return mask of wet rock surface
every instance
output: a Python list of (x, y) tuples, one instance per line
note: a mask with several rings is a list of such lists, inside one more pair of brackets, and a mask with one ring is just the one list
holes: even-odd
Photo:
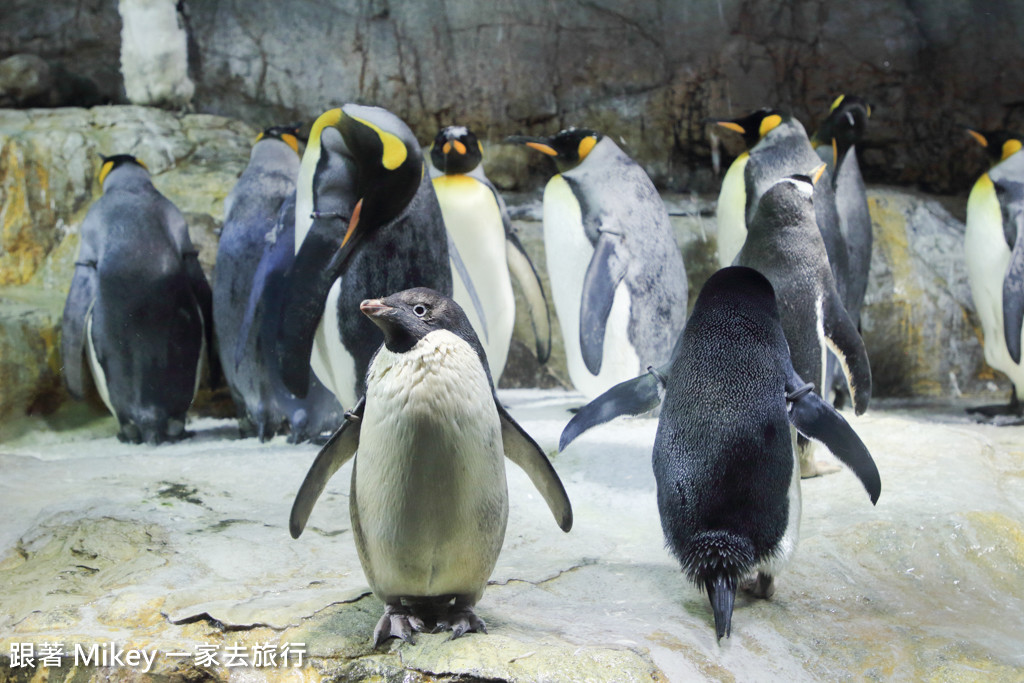
[[(236, 439), (230, 421), (203, 419), (189, 425), (197, 435), (183, 443), (152, 447), (119, 444), (112, 418), (93, 419), (82, 407), (8, 424), (0, 436), (0, 496), (5, 501), (0, 530), (0, 661), (9, 668), (12, 643), (61, 643), (67, 653), (99, 643), (157, 651), (152, 672), (177, 680), (310, 677), (331, 680), (659, 681), (704, 680), (1018, 680), (1024, 667), (1024, 587), (1019, 580), (1024, 557), (1024, 458), (1020, 427), (981, 427), (964, 419), (961, 404), (886, 404), (849, 419), (871, 450), (882, 475), (883, 493), (875, 508), (849, 471), (804, 481), (800, 547), (769, 601), (738, 597), (731, 638), (716, 643), (707, 597), (685, 581), (662, 541), (649, 458), (656, 425), (652, 419), (626, 420), (586, 434), (553, 461), (574, 504), (575, 524), (570, 535), (560, 532), (523, 472), (508, 464), (511, 511), (504, 549), (477, 612), (488, 623), (489, 635), (418, 635), (415, 646), (393, 640), (373, 651), (370, 636), (383, 605), (369, 593), (351, 540), (347, 496), (350, 465), (333, 478), (299, 541), (287, 535), (287, 512), (316, 448)], [(522, 424), (549, 453), (579, 396), (558, 390), (515, 390), (499, 395)], [(141, 666), (74, 667), (70, 658), (48, 672), (51, 680), (141, 679)], [(303, 665), (253, 667), (253, 648), (295, 649), (302, 643)], [(219, 665), (201, 666), (195, 653), (215, 649)], [(37, 671), (8, 668), (1, 676), (27, 681)], [(244, 650), (245, 669), (224, 664)]]

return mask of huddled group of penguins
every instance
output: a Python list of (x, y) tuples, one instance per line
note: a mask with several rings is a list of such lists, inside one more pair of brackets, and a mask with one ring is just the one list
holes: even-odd
[[(242, 435), (305, 441), (332, 432), (305, 477), (292, 508), (289, 531), (297, 539), (329, 477), (354, 456), (349, 500), (353, 536), (369, 585), (386, 607), (374, 633), (375, 644), (429, 630), (482, 631), (485, 625), (473, 612), (501, 551), (508, 511), (504, 456), (525, 470), (565, 532), (572, 527), (572, 508), (560, 479), (543, 451), (502, 406), (493, 389), (504, 368), (514, 321), (513, 274), (528, 302), (540, 362), (551, 352), (550, 322), (544, 289), (513, 228), (501, 196), (482, 171), (482, 145), (465, 126), (444, 127), (429, 148), (429, 164), (408, 125), (383, 108), (348, 104), (318, 117), (301, 152), (298, 126), (270, 127), (257, 138), (247, 167), (227, 199), (212, 288), (203, 275), (182, 214), (155, 189), (142, 162), (129, 155), (104, 157), (99, 177), (104, 190), (81, 225), (81, 247), (63, 317), (63, 368), (70, 393), (82, 397), (90, 374), (124, 441), (156, 443), (181, 438), (206, 356), (213, 383), (223, 374), (234, 401)], [(724, 177), (718, 208), (719, 270), (704, 284), (688, 319), (686, 270), (665, 208), (650, 178), (610, 137), (573, 127), (549, 137), (508, 137), (553, 159), (558, 169), (543, 193), (544, 242), (554, 306), (564, 338), (570, 380), (589, 399), (561, 434), (560, 450), (583, 432), (620, 415), (661, 409), (652, 458), (663, 531), (686, 576), (708, 593), (718, 638), (729, 634), (736, 589), (769, 598), (774, 578), (796, 547), (800, 514), (800, 477), (820, 473), (811, 446), (820, 441), (857, 475), (874, 503), (881, 493), (880, 475), (864, 444), (825, 397), (848, 395), (858, 416), (867, 408), (871, 390), (870, 365), (857, 327), (870, 267), (871, 223), (855, 150), (872, 110), (862, 98), (840, 96), (812, 138), (792, 115), (769, 109), (713, 124), (743, 135), (747, 148)], [(970, 194), (966, 251), (990, 364), (1018, 381), (1024, 300), (1023, 175), (1020, 136), (970, 131), (998, 160)]]

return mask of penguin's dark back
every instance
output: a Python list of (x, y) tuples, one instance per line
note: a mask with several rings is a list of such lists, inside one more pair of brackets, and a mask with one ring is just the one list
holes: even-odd
[(793, 459), (785, 396), (784, 357), (788, 352), (774, 303), (770, 288), (749, 292), (730, 290), (702, 294), (686, 327), (679, 351), (671, 367), (653, 454), (663, 528), (672, 550), (679, 556), (685, 553), (685, 541), (708, 528), (729, 528), (750, 537), (756, 552), (773, 546), (785, 531), (787, 518), (785, 507)]

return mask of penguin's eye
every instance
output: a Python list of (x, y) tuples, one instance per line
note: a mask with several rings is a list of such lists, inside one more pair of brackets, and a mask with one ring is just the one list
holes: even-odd
[(422, 318), (427, 312), (427, 308), (422, 304), (418, 304), (413, 307), (413, 311), (416, 316)]

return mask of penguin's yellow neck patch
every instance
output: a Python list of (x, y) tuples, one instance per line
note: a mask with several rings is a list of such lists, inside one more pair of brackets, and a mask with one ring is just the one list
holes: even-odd
[(309, 144), (319, 149), (320, 145), (321, 135), (324, 129), (329, 126), (336, 126), (343, 116), (341, 108), (336, 108), (327, 111), (316, 120), (311, 130), (309, 140)]
[(383, 148), (381, 162), (384, 168), (388, 170), (395, 170), (404, 163), (408, 156), (408, 151), (405, 144), (395, 135), (384, 130), (372, 123), (363, 119), (356, 117), (349, 117), (374, 131), (381, 141)]
[(99, 181), (101, 186), (114, 166), (114, 161), (106, 161), (102, 166), (99, 175)]
[(287, 134), (281, 135), (281, 140), (290, 146), (297, 155), (299, 152), (298, 139), (293, 135)]
[(1003, 146), (1001, 160), (1005, 160), (1022, 149), (1022, 141), (1018, 139), (1010, 139), (1005, 142)]
[(578, 146), (578, 154), (580, 161), (584, 160), (598, 142), (596, 136), (589, 136), (582, 139)]
[(845, 95), (841, 94), (834, 100), (829, 109), (830, 113), (836, 109), (841, 104), (845, 97)]
[(988, 147), (988, 142), (986, 137), (980, 133), (974, 130), (968, 129), (968, 133), (983, 147)]
[(759, 134), (762, 139), (767, 134), (781, 124), (783, 118), (775, 113), (764, 118), (761, 123), (759, 129)]
[(827, 164), (821, 163), (812, 173), (812, 183), (816, 185), (820, 179), (824, 171), (827, 167)]

